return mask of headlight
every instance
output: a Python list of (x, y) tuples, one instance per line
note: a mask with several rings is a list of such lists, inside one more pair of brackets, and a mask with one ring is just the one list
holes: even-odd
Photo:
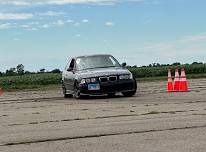
[(130, 75), (120, 75), (119, 78), (120, 80), (124, 80), (133, 79), (133, 78), (132, 74), (128, 74)]
[(87, 78), (86, 81), (86, 83), (90, 83), (91, 81), (91, 79)]
[(98, 80), (95, 78), (85, 78), (87, 79), (82, 79), (80, 83), (81, 84), (90, 83), (94, 83)]
[(80, 83), (81, 84), (85, 84), (86, 82), (85, 78), (84, 80), (83, 78)]

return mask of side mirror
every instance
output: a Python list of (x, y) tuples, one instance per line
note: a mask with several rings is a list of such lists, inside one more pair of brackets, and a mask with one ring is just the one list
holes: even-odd
[(122, 62), (122, 67), (126, 67), (127, 64), (124, 62), (123, 64)]

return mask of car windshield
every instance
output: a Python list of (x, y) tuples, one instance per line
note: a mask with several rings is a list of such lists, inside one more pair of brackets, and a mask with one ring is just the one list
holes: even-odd
[(95, 56), (81, 57), (77, 58), (76, 63), (76, 69), (78, 70), (82, 70), (98, 68), (116, 67), (120, 67), (120, 65), (118, 61), (113, 57), (108, 55), (104, 56)]

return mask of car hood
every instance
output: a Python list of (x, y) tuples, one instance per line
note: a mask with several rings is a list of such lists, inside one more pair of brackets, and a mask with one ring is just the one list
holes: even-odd
[(77, 74), (82, 78), (97, 77), (105, 76), (116, 75), (130, 74), (131, 73), (128, 69), (124, 68), (115, 67), (115, 68), (113, 67), (111, 68), (99, 68), (86, 70), (78, 71)]

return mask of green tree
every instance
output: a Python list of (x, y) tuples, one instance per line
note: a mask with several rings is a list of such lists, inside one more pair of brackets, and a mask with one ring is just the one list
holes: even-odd
[(55, 69), (50, 72), (52, 73), (60, 73), (62, 72), (58, 69)]
[(23, 64), (18, 64), (20, 65), (17, 65), (16, 69), (18, 74), (24, 74), (24, 68)]
[(17, 68), (11, 68), (8, 70), (6, 70), (6, 75), (8, 76), (12, 76), (16, 75), (16, 71), (15, 73), (16, 69)]

